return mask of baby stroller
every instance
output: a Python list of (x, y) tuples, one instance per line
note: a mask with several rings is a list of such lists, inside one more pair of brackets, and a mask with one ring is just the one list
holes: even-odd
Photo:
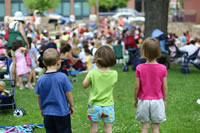
[(184, 60), (188, 55), (188, 53), (183, 51), (180, 51), (176, 45), (172, 43), (169, 47), (169, 56), (170, 62), (172, 62), (176, 64), (178, 64), (184, 61)]
[(195, 66), (196, 68), (200, 70), (200, 60), (199, 62), (200, 57), (198, 56), (200, 51), (200, 48), (198, 48), (193, 54), (189, 56), (185, 56), (184, 60), (182, 64), (182, 67), (181, 72), (184, 73), (190, 73), (190, 70), (188, 66), (191, 65)]
[(138, 48), (128, 48), (129, 62), (129, 64), (130, 62), (132, 66), (132, 70), (136, 70), (137, 65), (141, 64), (146, 62), (146, 60), (141, 58), (140, 51), (140, 49)]
[(152, 33), (152, 37), (156, 38), (160, 41), (160, 45), (162, 54), (160, 58), (159, 57), (157, 61), (161, 64), (163, 64), (168, 68), (170, 68), (170, 61), (168, 55), (169, 51), (168, 50), (169, 44), (169, 40), (168, 36), (164, 34), (161, 30), (157, 29), (154, 29)]
[(65, 58), (61, 60), (61, 66), (59, 70), (59, 71), (64, 73), (68, 76), (72, 76), (72, 82), (76, 82), (77, 80), (76, 75), (81, 71), (75, 70), (73, 70), (72, 65), (70, 60), (66, 58)]
[[(1, 84), (0, 87), (1, 88), (0, 91), (0, 108), (1, 110), (6, 109), (12, 109), (13, 111), (13, 115), (17, 117), (25, 115), (25, 110), (23, 108), (17, 107), (16, 108), (16, 103), (15, 86), (15, 81), (10, 78), (9, 79), (5, 78), (7, 79), (0, 79)], [(5, 56), (0, 56), (0, 60), (3, 61), (7, 60), (7, 57)]]

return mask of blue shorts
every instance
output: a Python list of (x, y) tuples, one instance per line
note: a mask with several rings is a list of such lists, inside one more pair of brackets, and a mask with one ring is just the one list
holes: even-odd
[(103, 120), (103, 122), (112, 122), (110, 123), (114, 122), (115, 118), (114, 105), (110, 106), (105, 106), (91, 105), (93, 106), (89, 106), (89, 108), (87, 112), (87, 113), (89, 120), (91, 120), (93, 122), (101, 122), (99, 121)]

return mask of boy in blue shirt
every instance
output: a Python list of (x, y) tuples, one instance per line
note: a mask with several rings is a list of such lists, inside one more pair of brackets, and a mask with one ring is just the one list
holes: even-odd
[[(61, 64), (60, 55), (56, 49), (50, 48), (44, 52), (43, 58), (43, 62), (47, 69), (46, 73), (43, 74), (38, 80), (36, 85), (35, 92), (38, 96), (38, 102), (41, 112), (41, 113), (44, 118), (44, 125), (47, 133), (71, 133), (71, 127), (70, 114), (72, 115), (74, 112), (74, 106), (72, 93), (71, 91), (73, 87), (68, 78), (64, 73), (58, 72), (57, 71), (60, 67)], [(70, 105), (68, 108), (68, 104)]]

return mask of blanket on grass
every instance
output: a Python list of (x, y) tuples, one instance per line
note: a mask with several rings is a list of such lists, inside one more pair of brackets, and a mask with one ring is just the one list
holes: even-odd
[(0, 133), (30, 133), (36, 128), (44, 128), (44, 125), (42, 124), (24, 124), (26, 125), (11, 126), (0, 126)]

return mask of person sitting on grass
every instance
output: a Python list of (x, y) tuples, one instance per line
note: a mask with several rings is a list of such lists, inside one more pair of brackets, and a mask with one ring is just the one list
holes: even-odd
[[(46, 130), (47, 133), (71, 133), (71, 122), (70, 117), (74, 112), (74, 105), (73, 100), (72, 91), (71, 91), (73, 87), (70, 81), (67, 76), (63, 73), (61, 72), (57, 72), (57, 71), (60, 67), (61, 63), (60, 56), (59, 52), (55, 49), (53, 48), (49, 48), (44, 52), (43, 57), (43, 62), (46, 67), (47, 67), (47, 71), (38, 79), (35, 89), (35, 92), (38, 96), (38, 102), (41, 112), (41, 113), (44, 118), (44, 126)], [(68, 102), (70, 106), (68, 108)]]
[(98, 125), (101, 120), (103, 120), (104, 124), (104, 132), (107, 133), (112, 133), (112, 123), (114, 122), (115, 118), (114, 106), (113, 93), (114, 86), (116, 83), (118, 78), (118, 74), (116, 70), (111, 70), (110, 67), (114, 66), (116, 63), (116, 59), (113, 51), (111, 47), (107, 45), (103, 45), (105, 46), (102, 46), (96, 51), (93, 62), (97, 65), (98, 69), (94, 69), (89, 72), (85, 78), (83, 82), (83, 87), (85, 88), (89, 88), (87, 87), (91, 86), (90, 91), (90, 96), (88, 106), (88, 117), (91, 122), (90, 127), (90, 133), (97, 133), (98, 131)]
[(168, 91), (167, 82), (167, 70), (165, 66), (161, 64), (160, 64), (155, 60), (161, 55), (160, 44), (158, 40), (154, 38), (148, 38), (143, 42), (141, 52), (143, 57), (147, 60), (145, 64), (141, 64), (137, 66), (136, 70), (135, 89), (135, 93), (134, 107), (137, 107), (136, 118), (136, 120), (140, 121), (142, 125), (141, 133), (148, 133), (149, 125), (150, 120), (152, 124), (152, 132), (155, 133), (159, 133), (159, 124), (164, 121), (166, 121), (166, 116), (165, 111), (166, 105), (167, 89)]

